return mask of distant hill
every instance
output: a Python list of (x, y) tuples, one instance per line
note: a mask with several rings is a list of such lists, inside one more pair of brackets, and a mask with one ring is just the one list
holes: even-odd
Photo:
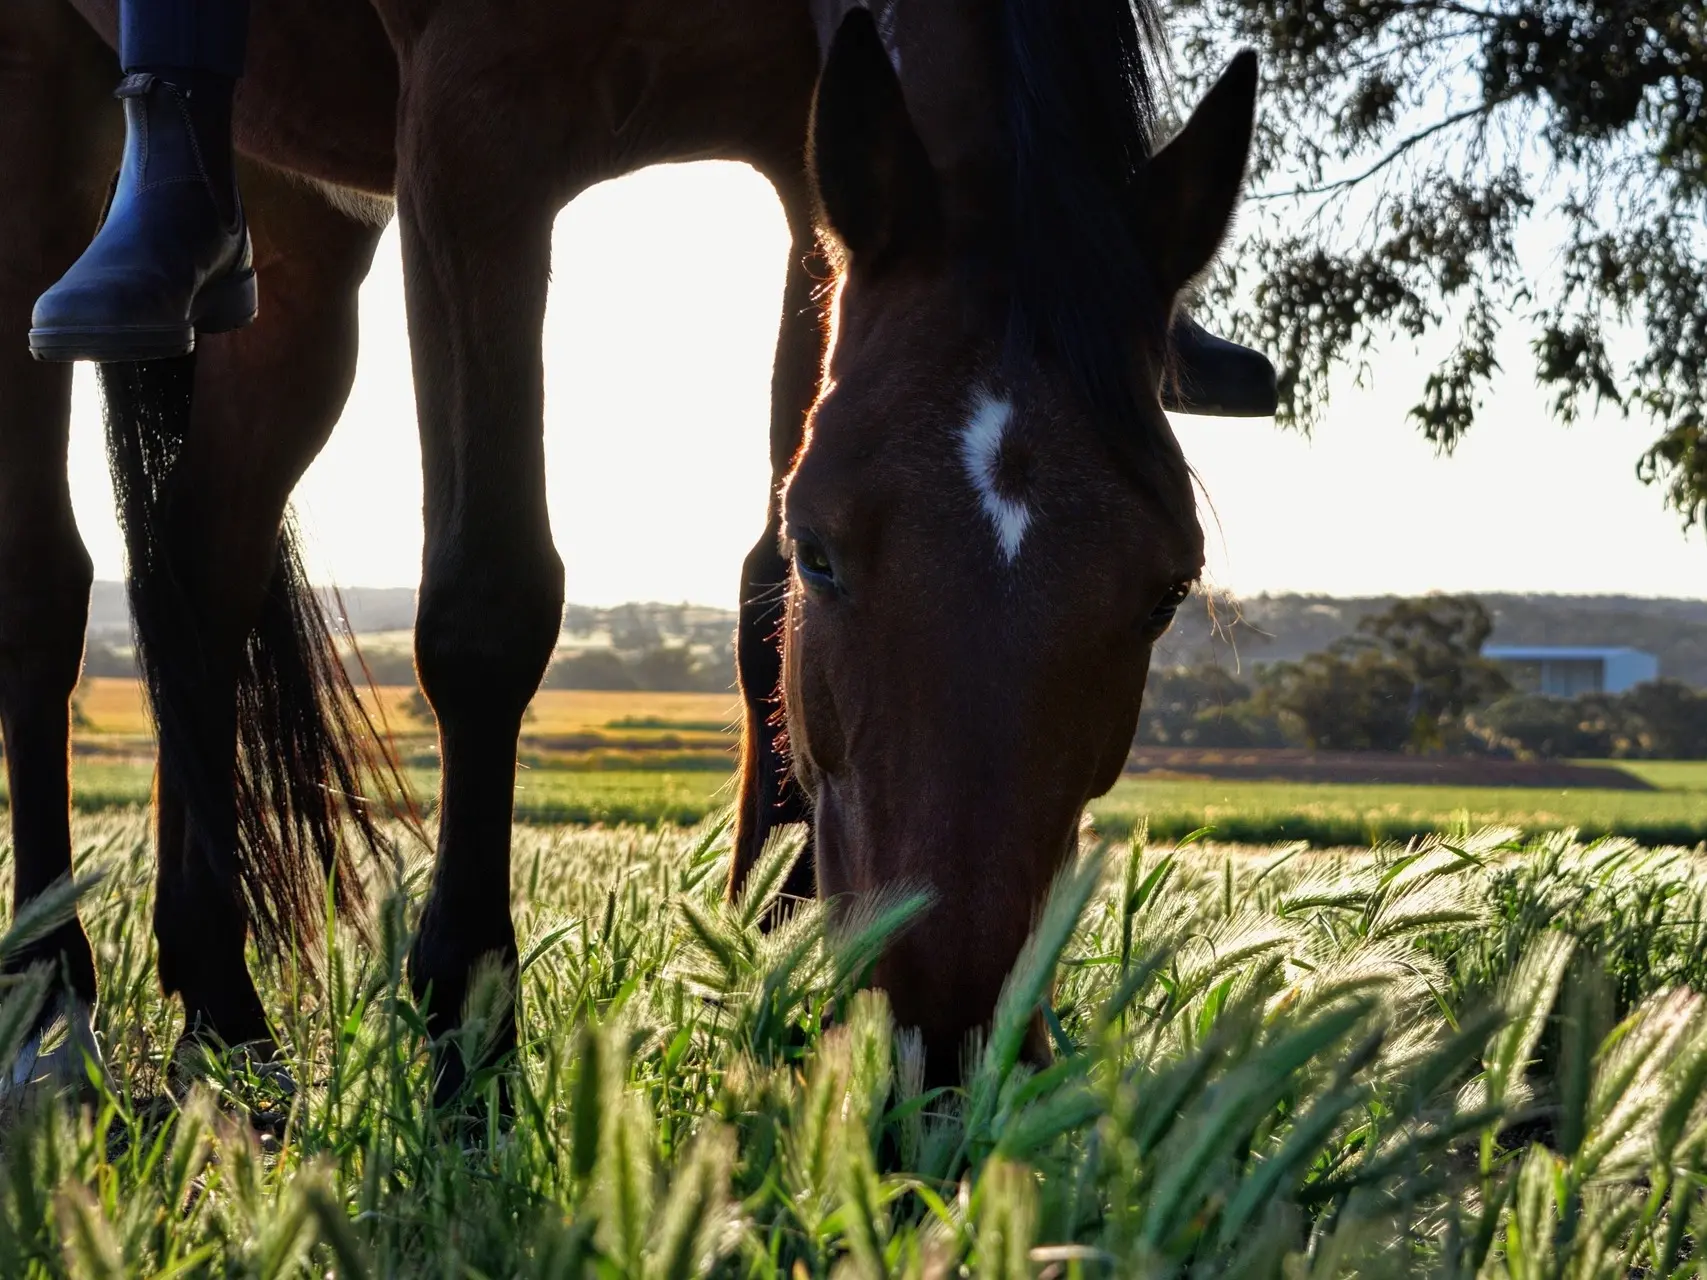
[[(1657, 655), (1662, 675), (1707, 688), (1707, 599), (1542, 595), (1492, 593), (1479, 596), (1495, 618), (1494, 643), (1628, 645)], [(1195, 666), (1213, 661), (1229, 669), (1300, 658), (1352, 632), (1361, 618), (1389, 606), (1395, 597), (1346, 598), (1290, 594), (1257, 596), (1235, 602), (1225, 597), (1193, 596), (1156, 652), (1159, 664)], [(671, 647), (690, 647), (704, 662), (726, 662), (736, 615), (728, 610), (679, 604), (636, 603), (607, 608), (570, 605), (565, 609), (564, 649), (609, 648), (624, 654)], [(346, 588), (337, 593), (351, 628), (359, 635), (410, 630), (414, 621), (414, 591), (406, 588)], [(97, 674), (94, 647), (129, 648), (128, 624), (122, 583), (97, 582), (91, 600), (91, 674)]]
[[(639, 687), (727, 690), (734, 681), (733, 635), (737, 618), (733, 611), (696, 605), (641, 602), (606, 608), (568, 605), (557, 655), (560, 662), (590, 655), (592, 664), (615, 684), (583, 683), (560, 685), (558, 672), (546, 676), (547, 687), (633, 687), (632, 680), (644, 681)], [(405, 588), (349, 588), (321, 593), (329, 615), (345, 618), (349, 630), (362, 639), (360, 647), (370, 676), (380, 684), (405, 684), (414, 681), (411, 637), (415, 614), (415, 591)], [(135, 671), (123, 584), (97, 581), (92, 592), (90, 629), (84, 669), (88, 676), (130, 676)], [(569, 669), (582, 680), (589, 678), (589, 669)]]
[[(1491, 644), (1626, 645), (1657, 655), (1662, 676), (1707, 688), (1707, 600), (1489, 593), (1478, 595), (1496, 622)], [(1361, 618), (1388, 607), (1396, 597), (1343, 598), (1301, 595), (1261, 595), (1235, 602), (1194, 595), (1158, 648), (1155, 661), (1167, 665), (1194, 666), (1212, 662), (1228, 668), (1299, 659), (1352, 632)]]
[(129, 620), (124, 583), (109, 581), (95, 581), (91, 593), (89, 626), (92, 633), (99, 633), (117, 630), (128, 632)]
[[(570, 604), (565, 608), (564, 633), (570, 635), (610, 634), (617, 648), (644, 648), (671, 638), (710, 639), (707, 630), (722, 631), (735, 625), (735, 611), (680, 603), (637, 602), (610, 607), (598, 607)], [(344, 616), (351, 631), (359, 635), (412, 629), (416, 594), (413, 588), (354, 588), (322, 589), (322, 598), (330, 614)], [(97, 580), (91, 592), (90, 631), (128, 633), (129, 618), (123, 583)]]
[[(322, 592), (329, 614), (346, 616), (351, 630), (358, 634), (412, 629), (415, 611), (415, 591), (411, 588), (349, 588)], [(124, 586), (121, 582), (96, 581), (91, 589), (90, 635), (111, 642), (129, 643), (129, 616)]]

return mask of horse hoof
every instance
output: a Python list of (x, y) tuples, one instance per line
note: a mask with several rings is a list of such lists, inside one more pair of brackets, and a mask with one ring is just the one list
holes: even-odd
[(247, 1114), (252, 1126), (264, 1133), (282, 1127), (298, 1089), (294, 1076), (278, 1056), (278, 1046), (270, 1040), (251, 1041), (228, 1047), (186, 1032), (175, 1047), (168, 1073), (170, 1093), (181, 1100), (196, 1083), (212, 1086), (226, 1103)]
[(94, 1092), (96, 1081), (105, 1075), (105, 1065), (93, 1028), (90, 1007), (80, 1000), (69, 1000), (26, 1040), (12, 1066), (0, 1079), (0, 1111), (20, 1105), (27, 1096), (44, 1090)]

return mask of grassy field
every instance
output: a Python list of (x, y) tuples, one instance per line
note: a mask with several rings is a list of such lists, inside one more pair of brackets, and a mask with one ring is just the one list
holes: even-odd
[(1707, 765), (1696, 762), (1630, 764), (1662, 791), (1589, 790), (1545, 791), (1522, 789), (1199, 781), (1181, 782), (1126, 778), (1092, 808), (1100, 826), (1111, 833), (1129, 830), (1147, 816), (1156, 834), (1173, 839), (1209, 826), (1216, 840), (1271, 842), (1302, 839), (1318, 846), (1404, 840), (1451, 826), (1511, 825), (1531, 834), (1573, 827), (1588, 835), (1619, 834), (1651, 843), (1695, 844), (1707, 838)]
[[(227, 1059), (166, 1070), (178, 1025), (150, 973), (149, 858), (140, 814), (79, 818), (80, 866), (104, 872), (82, 904), (105, 977), (96, 1030), (109, 1060), (81, 1104), (37, 1095), (0, 1135), (0, 1276), (73, 1276), (1095, 1277), (1698, 1276), (1707, 1223), (1707, 922), (1707, 854), (1482, 833), (1406, 848), (1332, 852), (1089, 845), (1063, 877), (958, 1088), (924, 1092), (917, 1044), (891, 1022), (881, 993), (855, 993), (873, 954), (922, 907), (901, 897), (865, 904), (831, 929), (814, 905), (768, 937), (755, 924), (791, 852), (774, 850), (749, 901), (720, 902), (727, 847), (720, 831), (522, 829), (513, 884), (522, 948), (522, 1050), (501, 1073), (517, 1102), (513, 1120), (487, 1110), (497, 1077), (479, 1076), (462, 1103), (436, 1116), (426, 1106), (430, 1055), (400, 973), (422, 866), (407, 854), (393, 889), (380, 880), (373, 945), (342, 932), (319, 980), (268, 970), (261, 980), (296, 1088)], [(0, 1004), (0, 1055), (10, 1062), (35, 985), (10, 985)], [(1033, 1011), (1041, 1010), (1059, 1052), (1041, 1072), (1016, 1053)], [(470, 1003), (476, 1021), (504, 995), (493, 987)]]
[[(1529, 834), (1573, 827), (1588, 835), (1621, 834), (1653, 843), (1695, 844), (1707, 838), (1707, 768), (1697, 762), (1630, 764), (1663, 790), (1546, 792), (1521, 789), (1316, 785), (1289, 783), (1124, 779), (1091, 809), (1099, 831), (1120, 835), (1146, 819), (1157, 838), (1175, 839), (1207, 826), (1217, 841), (1256, 842), (1303, 840), (1320, 847), (1406, 838), (1447, 827), (1496, 823), (1517, 826)], [(518, 774), (515, 815), (523, 823), (694, 823), (730, 801), (734, 776), (725, 769), (611, 768), (524, 767)], [(145, 761), (79, 757), (74, 766), (79, 808), (93, 810), (147, 802), (152, 774)], [(438, 784), (431, 766), (408, 770), (416, 794), (431, 798)]]
[[(1251, 843), (1304, 840), (1321, 847), (1405, 839), (1453, 826), (1512, 825), (1532, 834), (1573, 827), (1589, 835), (1622, 834), (1653, 843), (1695, 844), (1707, 838), (1707, 766), (1653, 767), (1655, 784), (1671, 788), (1657, 792), (1580, 790), (1554, 793), (1512, 789), (1123, 779), (1090, 809), (1099, 832), (1124, 836), (1145, 820), (1158, 838), (1178, 839), (1207, 826), (1216, 840)], [(590, 772), (538, 768), (518, 775), (517, 818), (527, 822), (698, 820), (729, 802), (731, 777), (700, 772)], [(432, 776), (424, 773), (418, 780), (430, 790)]]
[[(1452, 826), (1511, 825), (1531, 834), (1573, 827), (1586, 836), (1617, 834), (1652, 844), (1695, 844), (1707, 839), (1707, 762), (1627, 761), (1617, 765), (1649, 782), (1657, 791), (1570, 790), (1319, 784), (1128, 777), (1091, 808), (1099, 831), (1121, 836), (1146, 819), (1157, 838), (1176, 839), (1208, 826), (1217, 841), (1258, 843), (1303, 840), (1319, 847), (1407, 839)], [(726, 694), (545, 691), (537, 696), (523, 734), (515, 816), (524, 823), (697, 823), (731, 799), (736, 702)], [(139, 689), (131, 680), (96, 679), (83, 686), (75, 777), (78, 805), (88, 811), (146, 802), (151, 785), (148, 727)], [(418, 795), (430, 799), (438, 786), (431, 726), (409, 716), (404, 705), (411, 690), (379, 689), (379, 701)]]

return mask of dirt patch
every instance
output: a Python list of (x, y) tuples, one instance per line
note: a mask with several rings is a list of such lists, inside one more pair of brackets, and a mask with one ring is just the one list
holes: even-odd
[(1184, 779), (1227, 779), (1352, 784), (1430, 785), (1546, 789), (1656, 790), (1649, 782), (1616, 766), (1446, 757), (1436, 758), (1383, 753), (1313, 752), (1297, 749), (1237, 749), (1135, 748), (1128, 759), (1127, 774)]

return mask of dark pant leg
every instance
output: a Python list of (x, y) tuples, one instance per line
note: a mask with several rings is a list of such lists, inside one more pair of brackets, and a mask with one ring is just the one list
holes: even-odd
[(120, 0), (120, 59), (125, 70), (169, 68), (196, 70), (232, 78), (242, 75), (248, 27), (249, 0)]

